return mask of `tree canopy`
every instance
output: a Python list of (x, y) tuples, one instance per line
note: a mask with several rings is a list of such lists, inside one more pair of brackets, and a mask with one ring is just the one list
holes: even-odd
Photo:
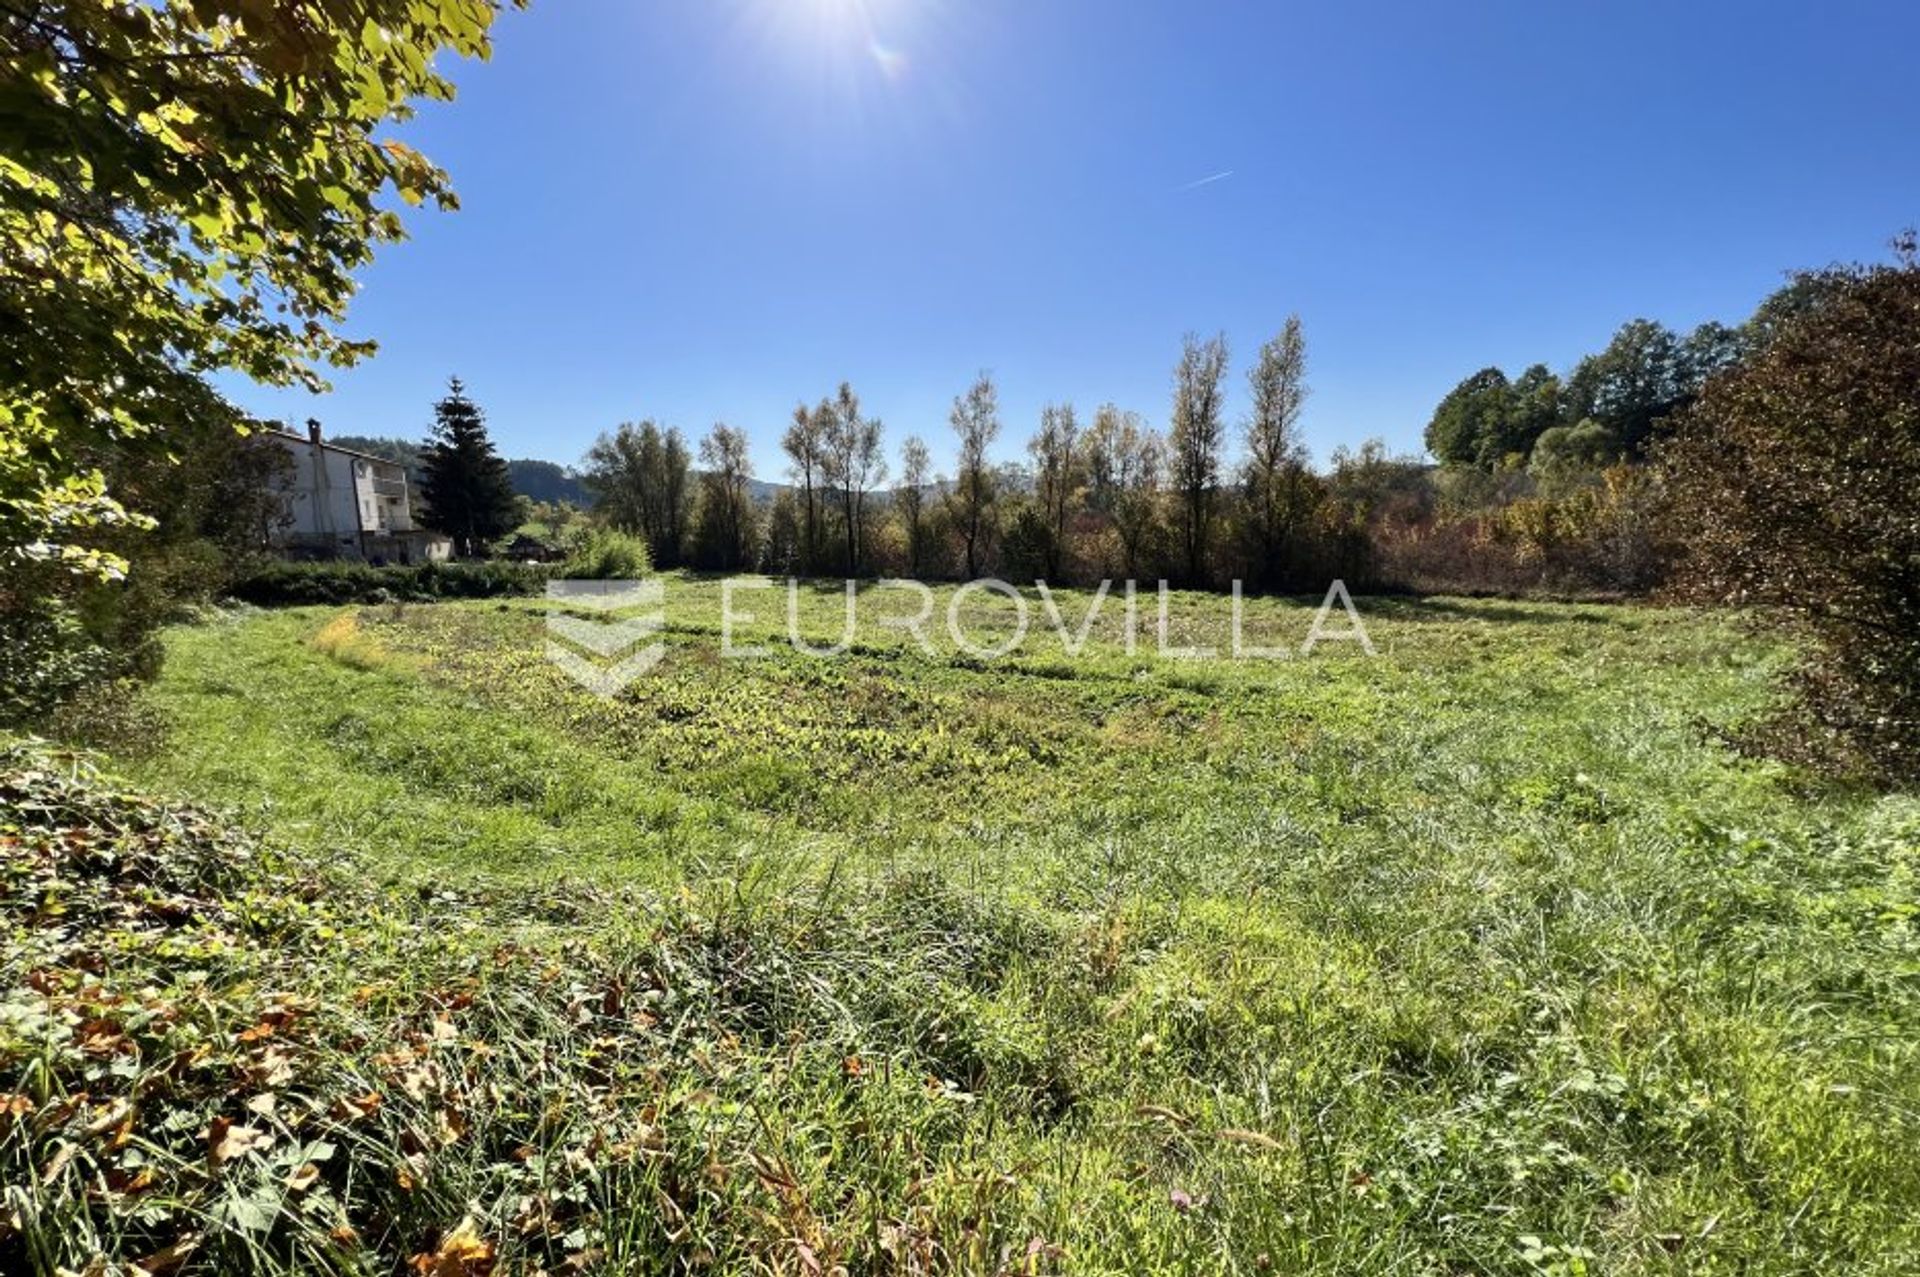
[(1438, 404), (1424, 434), (1428, 451), (1444, 465), (1498, 471), (1529, 463), (1542, 439), (1553, 439), (1555, 450), (1549, 464), (1562, 464), (1569, 430), (1591, 424), (1579, 437), (1584, 453), (1599, 456), (1593, 445), (1604, 438), (1612, 441), (1604, 456), (1640, 459), (1678, 411), (1693, 402), (1709, 379), (1736, 366), (1763, 343), (1773, 324), (1807, 305), (1818, 285), (1798, 281), (1768, 300), (1747, 324), (1735, 328), (1709, 320), (1682, 337), (1655, 320), (1635, 319), (1620, 326), (1603, 350), (1581, 358), (1563, 380), (1543, 364), (1535, 364), (1511, 381), (1500, 367), (1486, 367), (1459, 382)]
[(1672, 539), (1682, 548), (1679, 582), (1695, 599), (1779, 607), (1803, 619), (1819, 645), (1801, 674), (1807, 717), (1826, 731), (1808, 734), (1798, 722), (1782, 735), (1798, 750), (1826, 741), (1844, 748), (1865, 769), (1891, 779), (1920, 778), (1920, 259), (1911, 233), (1899, 240), (1896, 264), (1822, 271), (1802, 277), (1792, 307), (1781, 307), (1766, 347), (1729, 375), (1711, 381), (1661, 454), (1669, 490)]
[(120, 561), (89, 545), (91, 529), (128, 518), (106, 486), (98, 456), (142, 446), (164, 455), (169, 433), (211, 420), (243, 424), (205, 381), (212, 372), (238, 373), (268, 384), (324, 387), (323, 368), (350, 365), (373, 348), (340, 332), (357, 271), (379, 245), (403, 238), (402, 220), (387, 200), (455, 206), (447, 175), (382, 127), (408, 118), (413, 101), (451, 99), (454, 87), (433, 65), (440, 49), (484, 58), (498, 0), (174, 0), (166, 4), (51, 0), (0, 6), (0, 535), (7, 555), (56, 560), (99, 574), (117, 571)]
[(600, 435), (586, 456), (585, 483), (603, 517), (616, 529), (645, 537), (653, 564), (664, 568), (680, 565), (691, 511), (691, 454), (683, 434), (676, 428), (663, 428), (649, 419), (636, 424), (623, 422), (613, 433)]

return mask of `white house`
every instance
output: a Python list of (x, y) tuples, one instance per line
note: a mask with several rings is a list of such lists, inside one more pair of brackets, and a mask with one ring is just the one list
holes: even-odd
[(449, 538), (418, 526), (414, 519), (406, 471), (400, 464), (326, 443), (318, 422), (310, 422), (307, 436), (274, 430), (267, 437), (288, 451), (292, 465), (283, 487), (288, 522), (274, 534), (276, 543), (288, 553), (304, 556), (410, 563), (447, 559), (452, 551)]

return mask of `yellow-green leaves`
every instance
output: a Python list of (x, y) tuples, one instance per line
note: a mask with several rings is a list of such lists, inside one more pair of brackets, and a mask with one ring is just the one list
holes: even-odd
[(85, 522), (75, 511), (105, 511), (105, 492), (75, 500), (63, 458), (207, 419), (217, 400), (203, 378), (224, 370), (274, 384), (323, 385), (321, 369), (352, 363), (370, 349), (335, 330), (373, 244), (399, 239), (404, 228), (380, 197), (453, 207), (446, 175), (409, 147), (373, 136), (382, 123), (405, 118), (412, 100), (450, 97), (453, 86), (431, 69), (437, 50), (483, 55), (496, 0), (371, 0), (348, 6), (253, 0), (202, 0), (194, 4), (128, 5), (119, 0), (74, 0), (0, 16), (0, 210), (0, 321), (10, 336), (0, 353), (0, 399), (11, 406), (0, 433), (17, 433), (29, 414), (42, 432), (26, 453), (0, 449), (0, 554), (32, 544), (63, 562)]

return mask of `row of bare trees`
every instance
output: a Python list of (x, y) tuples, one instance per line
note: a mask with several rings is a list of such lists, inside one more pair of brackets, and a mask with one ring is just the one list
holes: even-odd
[(1170, 422), (1163, 435), (1136, 413), (1106, 403), (1086, 423), (1070, 402), (1045, 405), (1019, 464), (994, 460), (1003, 425), (995, 383), (985, 372), (954, 400), (949, 416), (955, 447), (951, 471), (941, 473), (924, 438), (905, 438), (891, 488), (881, 420), (866, 413), (850, 383), (812, 404), (799, 404), (781, 438), (789, 486), (756, 505), (746, 436), (721, 424), (697, 445), (701, 472), (691, 480), (692, 453), (679, 432), (647, 421), (602, 436), (588, 456), (587, 474), (602, 517), (649, 540), (657, 564), (790, 572), (974, 577), (994, 573), (1058, 581), (1156, 571), (1197, 586), (1243, 574), (1264, 585), (1281, 585), (1295, 575), (1318, 493), (1298, 425), (1307, 394), (1305, 341), (1297, 316), (1260, 350), (1248, 376), (1250, 408), (1238, 434), (1242, 455), (1236, 464), (1228, 456), (1235, 437), (1224, 413), (1230, 353), (1224, 336), (1188, 337), (1174, 370)]
[[(1250, 556), (1260, 580), (1279, 583), (1308, 509), (1312, 478), (1298, 426), (1307, 393), (1305, 341), (1295, 316), (1262, 349), (1249, 375), (1251, 410), (1244, 424), (1244, 462), (1232, 469), (1224, 404), (1230, 355), (1224, 337), (1188, 337), (1175, 369), (1170, 427), (1163, 436), (1136, 414), (1107, 403), (1085, 425), (1073, 404), (1047, 403), (1026, 449), (1026, 464), (995, 463), (992, 449), (1004, 429), (994, 381), (984, 372), (954, 401), (948, 418), (956, 446), (951, 474), (935, 474), (930, 447), (916, 435), (905, 440), (889, 502), (866, 519), (866, 484), (885, 475), (878, 422), (862, 416), (850, 386), (810, 408), (801, 404), (782, 441), (794, 492), (792, 512), (772, 511), (768, 550), (773, 563), (801, 572), (889, 567), (917, 576), (976, 576), (997, 571), (1058, 581), (1119, 571), (1166, 570), (1194, 584), (1207, 583)], [(827, 549), (834, 535), (844, 554)]]

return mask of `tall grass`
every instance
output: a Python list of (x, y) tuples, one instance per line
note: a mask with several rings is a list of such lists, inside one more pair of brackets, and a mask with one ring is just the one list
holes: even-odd
[[(1718, 732), (1768, 708), (1786, 658), (1705, 617), (1614, 608), (1362, 601), (1380, 656), (1201, 666), (1135, 651), (1100, 625), (1085, 660), (1039, 650), (1005, 663), (959, 662), (882, 631), (836, 662), (782, 650), (777, 595), (736, 601), (764, 615), (734, 635), (775, 649), (757, 662), (718, 659), (717, 586), (670, 578), (666, 660), (616, 700), (593, 698), (545, 663), (539, 609), (517, 602), (258, 614), (177, 632), (152, 706), (173, 728), (160, 755), (124, 761), (149, 784), (221, 798), (298, 853), (250, 852), (246, 870), (161, 871), (140, 857), (146, 823), (180, 829), (179, 856), (239, 839), (224, 823), (119, 797), (116, 785), (49, 797), (48, 762), (19, 794), (7, 971), (77, 970), (46, 991), (26, 975), (7, 1065), (36, 1114), (85, 1089), (83, 1106), (20, 1132), (7, 1176), (34, 1240), (20, 1264), (82, 1266), (90, 1245), (122, 1260), (191, 1230), (207, 1271), (454, 1264), (776, 1272), (1903, 1272), (1919, 1239), (1920, 801), (1831, 791), (1722, 749)], [(167, 1215), (95, 1193), (134, 1148), (168, 1168)], [(288, 1188), (294, 1140), (332, 1143), (320, 1211)], [(274, 1136), (211, 1173), (205, 1162), (215, 1115)], [(1311, 606), (1250, 601), (1252, 642), (1305, 633)], [(267, 1041), (297, 1039), (295, 1080), (263, 1088), (248, 1070)], [(1180, 598), (1174, 642), (1214, 641), (1225, 607)], [(121, 1150), (84, 1133), (130, 1090), (144, 1098)], [(833, 637), (845, 599), (825, 590), (798, 605), (809, 638)], [(312, 1000), (293, 1029), (242, 1040), (271, 1012), (268, 991)], [(215, 1204), (264, 1196), (281, 1185), (270, 1225), (249, 1232)], [(139, 1051), (89, 1056), (83, 1026), (105, 1019)], [(375, 640), (386, 659), (344, 662), (311, 641), (331, 630), (336, 652)], [(286, 1130), (248, 1116), (264, 1088)], [(205, 1046), (207, 1069), (158, 1078)], [(129, 1000), (75, 1003), (96, 982)], [(379, 1091), (375, 1112), (334, 1106)]]

